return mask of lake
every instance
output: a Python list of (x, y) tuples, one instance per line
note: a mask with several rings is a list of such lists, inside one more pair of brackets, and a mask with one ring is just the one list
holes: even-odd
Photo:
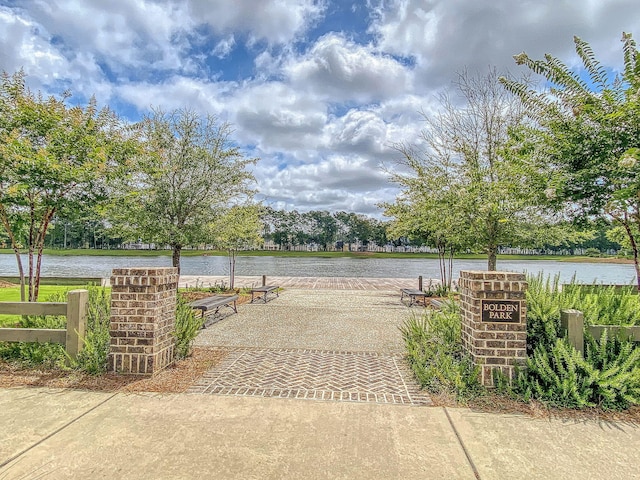
[[(413, 278), (439, 278), (438, 259), (394, 258), (343, 258), (242, 256), (237, 258), (236, 274), (246, 276), (336, 277)], [(568, 282), (574, 274), (580, 283), (629, 283), (635, 281), (635, 271), (632, 264), (617, 264), (562, 262), (547, 260), (513, 261), (498, 261), (498, 269), (504, 271), (552, 274), (560, 274), (561, 282)], [(44, 255), (41, 276), (78, 277), (110, 277), (113, 268), (134, 267), (158, 267), (171, 266), (171, 256), (148, 257), (126, 256), (55, 256)], [(228, 275), (228, 258), (220, 256), (182, 257), (182, 273), (186, 275)], [(0, 276), (16, 276), (18, 272), (13, 254), (0, 254)], [(460, 270), (486, 270), (486, 260), (455, 260), (454, 265), (454, 279)]]

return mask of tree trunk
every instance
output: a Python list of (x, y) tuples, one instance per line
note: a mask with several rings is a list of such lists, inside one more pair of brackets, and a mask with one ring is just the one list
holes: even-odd
[(180, 273), (181, 268), (180, 264), (181, 254), (182, 245), (171, 245), (172, 249), (172, 266), (177, 268), (178, 270), (178, 276)]
[(496, 271), (497, 267), (497, 252), (498, 248), (497, 245), (490, 245), (487, 247), (488, 259), (488, 271)]
[(235, 285), (235, 264), (236, 258), (235, 251), (230, 249), (229, 251), (228, 249), (229, 265), (229, 271), (230, 289), (234, 289)]
[(16, 257), (17, 264), (19, 273), (20, 283), (20, 291), (21, 301), (24, 302), (26, 298), (25, 287), (25, 281), (24, 270), (21, 257), (20, 250), (17, 243), (15, 236), (11, 228), (7, 214), (4, 206), (0, 204), (0, 215), (3, 224), (5, 228), (6, 232), (10, 239), (12, 248)]
[(447, 286), (447, 291), (451, 292), (452, 282), (452, 277), (453, 261), (455, 253), (455, 248), (451, 247), (450, 248), (448, 256), (449, 274), (447, 281), (446, 288)]
[(624, 222), (622, 219), (616, 218), (623, 226), (626, 232), (630, 242), (632, 249), (634, 262), (634, 266), (636, 274), (636, 282), (640, 292), (640, 272), (639, 257), (638, 246), (634, 235), (630, 225), (625, 214)]

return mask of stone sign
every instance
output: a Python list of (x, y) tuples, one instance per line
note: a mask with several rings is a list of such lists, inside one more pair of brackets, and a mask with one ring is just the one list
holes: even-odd
[(521, 301), (516, 300), (481, 299), (481, 314), (482, 322), (493, 322), (516, 323), (520, 323), (521, 319)]
[(480, 379), (483, 385), (493, 386), (493, 371), (498, 370), (509, 377), (513, 376), (515, 366), (523, 363), (526, 359), (526, 294), (527, 284), (525, 275), (521, 273), (485, 271), (461, 271), (459, 283), (462, 324), (462, 341), (464, 350), (469, 354), (474, 365), (480, 366)]

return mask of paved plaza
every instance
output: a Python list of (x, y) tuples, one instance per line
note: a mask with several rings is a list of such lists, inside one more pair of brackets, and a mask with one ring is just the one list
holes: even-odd
[(398, 327), (410, 316), (420, 314), (423, 307), (409, 308), (400, 302), (399, 292), (376, 290), (309, 290), (285, 289), (280, 295), (267, 303), (241, 304), (237, 314), (229, 315), (202, 331), (196, 340), (196, 346), (218, 349), (226, 353), (225, 359), (190, 389), (190, 393), (277, 397), (332, 401), (346, 401), (430, 405), (429, 396), (421, 392), (404, 359), (402, 338)]

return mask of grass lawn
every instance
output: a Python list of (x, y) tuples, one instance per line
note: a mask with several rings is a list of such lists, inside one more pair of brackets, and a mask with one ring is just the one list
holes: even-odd
[[(55, 294), (64, 293), (70, 290), (81, 288), (87, 288), (80, 286), (70, 286), (48, 285), (41, 285), (39, 291), (39, 297), (38, 301), (43, 302), (48, 301), (51, 296)], [(0, 302), (20, 302), (20, 292), (19, 287), (4, 287), (0, 289)], [(10, 315), (0, 314), (0, 327), (11, 326), (21, 319), (21, 317), (17, 315)]]

